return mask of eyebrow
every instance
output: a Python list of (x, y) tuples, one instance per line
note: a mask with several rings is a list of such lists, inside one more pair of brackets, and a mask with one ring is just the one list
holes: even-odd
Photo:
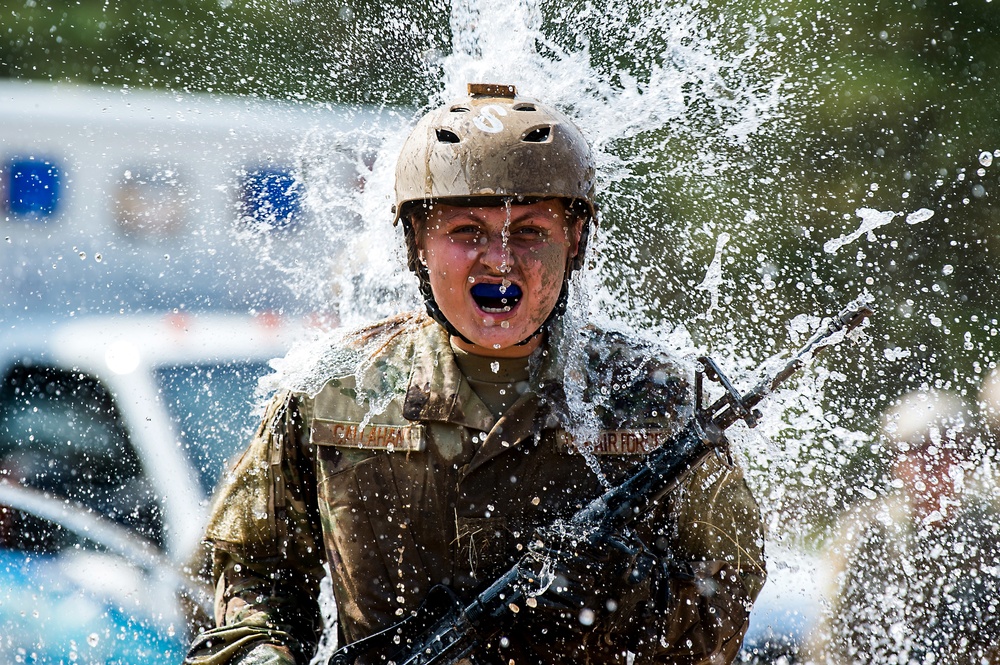
[[(533, 215), (529, 212), (522, 212), (521, 214), (517, 215), (512, 214), (510, 221), (511, 224), (523, 222)], [(478, 222), (485, 223), (485, 218), (479, 214), (474, 209), (473, 212), (469, 213), (469, 218)], [(549, 218), (545, 215), (541, 215), (546, 219)]]

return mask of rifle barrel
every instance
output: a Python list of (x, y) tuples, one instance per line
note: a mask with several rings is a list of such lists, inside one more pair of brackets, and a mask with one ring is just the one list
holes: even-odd
[(792, 375), (804, 366), (808, 360), (830, 344), (833, 337), (842, 332), (849, 332), (858, 326), (873, 313), (870, 307), (872, 300), (866, 293), (850, 303), (813, 335), (792, 357), (780, 371), (771, 378), (764, 378), (750, 391), (739, 399), (741, 407), (730, 402), (727, 408), (711, 420), (713, 425), (724, 431), (737, 421)]

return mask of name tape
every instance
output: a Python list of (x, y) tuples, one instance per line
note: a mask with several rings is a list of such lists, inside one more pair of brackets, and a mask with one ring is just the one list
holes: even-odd
[(413, 452), (424, 451), (426, 444), (423, 425), (400, 425), (370, 424), (362, 428), (356, 423), (319, 419), (314, 419), (310, 439), (311, 443), (319, 445), (329, 445), (374, 450)]
[(586, 451), (598, 455), (644, 455), (662, 446), (674, 434), (674, 430), (660, 429), (646, 429), (644, 430), (601, 430), (598, 435), (597, 440), (592, 447), (587, 443), (577, 444), (570, 433), (563, 430), (559, 431), (557, 435), (559, 445), (567, 452), (577, 452)]

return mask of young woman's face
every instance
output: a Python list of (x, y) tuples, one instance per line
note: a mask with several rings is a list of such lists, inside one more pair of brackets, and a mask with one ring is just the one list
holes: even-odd
[(505, 206), (471, 207), (436, 204), (425, 221), (417, 225), (416, 234), (419, 257), (426, 267), (434, 297), (442, 313), (473, 345), (455, 339), (459, 346), (479, 355), (515, 357), (530, 354), (541, 341), (540, 335), (524, 346), (516, 346), (535, 332), (547, 318), (557, 302), (569, 262), (578, 253), (581, 223), (577, 221), (570, 222), (564, 203), (557, 198), (529, 204)]

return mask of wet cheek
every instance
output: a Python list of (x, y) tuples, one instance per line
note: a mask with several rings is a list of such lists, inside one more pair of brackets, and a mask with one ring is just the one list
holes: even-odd
[(565, 252), (561, 251), (557, 252), (549, 252), (541, 259), (540, 264), (541, 268), (546, 280), (554, 280), (561, 284), (567, 257)]

